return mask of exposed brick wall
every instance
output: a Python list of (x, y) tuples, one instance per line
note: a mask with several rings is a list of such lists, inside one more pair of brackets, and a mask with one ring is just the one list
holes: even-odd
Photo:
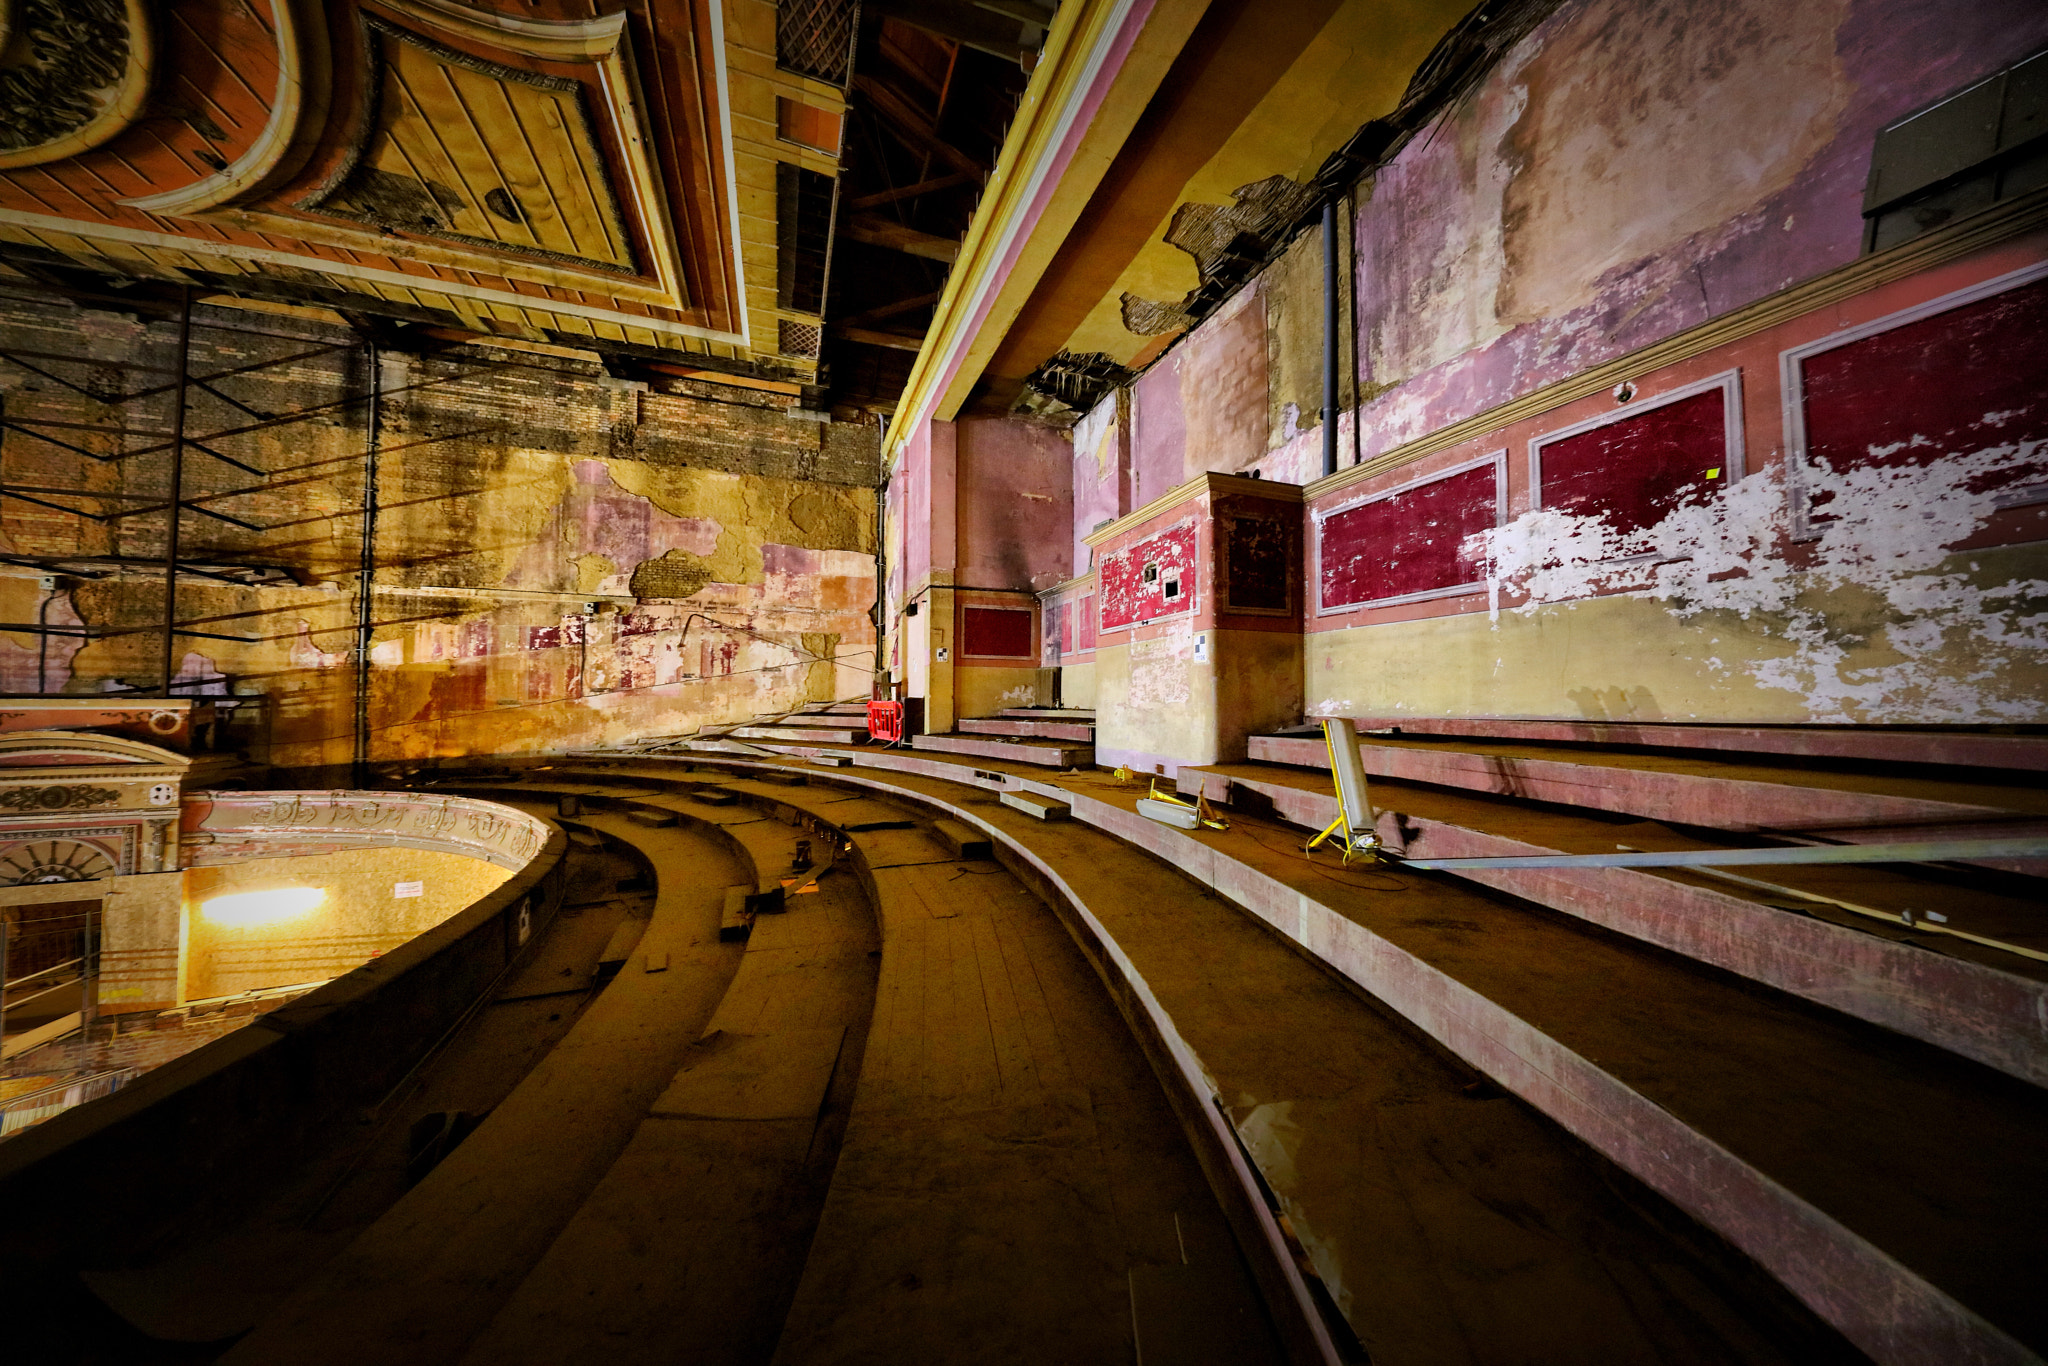
[[(797, 705), (813, 691), (866, 691), (850, 669), (869, 652), (877, 429), (793, 416), (794, 397), (691, 380), (615, 381), (594, 362), (477, 346), (420, 356), (385, 351), (373, 376), (370, 349), (348, 330), (306, 319), (202, 307), (195, 309), (190, 373), (210, 382), (187, 386), (182, 555), (269, 566), (260, 584), (181, 578), (177, 618), (197, 635), (176, 642), (174, 672), (264, 699), (237, 726), (262, 759), (297, 767), (346, 762), (353, 750), (359, 586), (373, 382), (380, 384), (371, 707), (372, 758), (543, 748), (690, 730), (702, 723)], [(87, 693), (159, 683), (169, 452), (149, 450), (173, 430), (177, 322), (48, 302), (0, 299), (0, 480), (22, 496), (0, 499), (0, 553), (125, 558), (44, 592), (34, 568), (0, 566), (0, 622), (88, 628), (94, 639), (0, 632), (0, 689)], [(644, 605), (631, 597), (635, 571), (659, 561), (642, 583), (696, 586), (683, 602)], [(849, 662), (825, 682), (803, 640), (830, 637)]]

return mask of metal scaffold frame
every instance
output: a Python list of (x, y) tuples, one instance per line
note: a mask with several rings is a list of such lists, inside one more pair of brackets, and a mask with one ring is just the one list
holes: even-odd
[[(298, 584), (292, 566), (257, 556), (194, 550), (187, 523), (197, 517), (250, 533), (278, 530), (229, 509), (237, 499), (331, 479), (345, 463), (360, 465), (362, 496), (358, 506), (331, 515), (361, 522), (354, 637), (353, 761), (360, 772), (370, 760), (369, 645), (375, 627), (377, 480), (384, 405), (391, 397), (525, 364), (523, 359), (457, 361), (453, 372), (387, 390), (382, 384), (382, 349), (370, 335), (329, 342), (234, 317), (230, 309), (195, 301), (192, 286), (126, 293), (0, 280), (0, 301), (43, 306), (62, 303), (136, 314), (177, 327), (175, 361), (169, 366), (124, 359), (121, 372), (152, 374), (153, 380), (133, 392), (110, 394), (64, 377), (67, 366), (107, 364), (89, 354), (65, 355), (34, 351), (0, 338), (0, 360), (101, 405), (129, 411), (146, 402), (169, 402), (161, 430), (24, 416), (0, 404), (0, 501), (28, 504), (108, 527), (149, 515), (163, 518), (162, 555), (0, 552), (0, 562), (82, 581), (162, 575), (164, 609), (155, 625), (97, 628), (49, 624), (50, 591), (35, 622), (0, 622), (0, 630), (37, 636), (44, 649), (51, 638), (102, 640), (153, 632), (161, 638), (160, 660), (153, 686), (133, 685), (133, 694), (170, 697), (210, 680), (178, 680), (179, 642), (188, 639), (257, 643), (270, 637), (219, 630), (219, 619), (180, 617), (179, 584), (197, 582), (253, 587)], [(25, 440), (72, 457), (79, 472), (151, 456), (168, 456), (167, 488), (156, 495), (92, 490), (84, 478), (27, 484), (9, 479), (7, 445)], [(361, 410), (362, 449), (307, 466), (273, 470), (224, 448), (231, 440)], [(342, 394), (281, 411), (262, 411), (230, 392), (226, 383), (339, 355)], [(243, 344), (284, 343), (283, 354), (198, 374), (194, 370), (194, 332), (222, 333)], [(253, 478), (236, 488), (193, 494), (187, 457), (233, 468)], [(238, 419), (215, 429), (193, 431), (194, 405), (201, 395), (238, 413)], [(83, 442), (113, 430), (122, 434), (123, 450), (96, 452)], [(234, 620), (262, 618), (286, 607), (235, 614)], [(47, 678), (39, 666), (38, 691), (49, 696)], [(144, 442), (129, 448), (124, 438), (135, 434)]]

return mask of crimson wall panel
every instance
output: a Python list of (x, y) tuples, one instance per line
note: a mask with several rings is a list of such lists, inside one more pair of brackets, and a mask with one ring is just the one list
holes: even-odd
[(1320, 568), (1321, 606), (1326, 610), (1388, 599), (1433, 594), (1483, 581), (1485, 566), (1467, 547), (1467, 538), (1499, 524), (1499, 463), (1492, 461), (1412, 485), (1321, 519)]
[(1626, 534), (1653, 526), (1681, 504), (1701, 501), (1733, 476), (1727, 433), (1727, 401), (1723, 389), (1716, 387), (1560, 439), (1539, 442), (1537, 502), (1543, 508), (1602, 518), (1611, 529)]
[(1084, 652), (1094, 650), (1096, 643), (1096, 612), (1097, 598), (1092, 593), (1081, 600), (1078, 614), (1077, 651)]
[[(2003, 446), (2015, 447), (2009, 462), (1972, 482), (1975, 491), (2013, 491), (2048, 482), (2048, 453), (2037, 444), (2048, 440), (2048, 280), (2044, 278), (1800, 357), (1799, 380), (1808, 458), (1839, 472), (1860, 466), (1908, 467)], [(1812, 494), (1811, 515), (1824, 518), (1831, 493)]]
[(964, 609), (961, 654), (968, 656), (1015, 658), (1031, 658), (1035, 656), (1032, 626), (1032, 612), (1027, 609), (990, 608), (969, 606)]
[(1102, 630), (1120, 629), (1137, 623), (1193, 611), (1197, 586), (1197, 526), (1190, 521), (1107, 556), (1098, 573)]

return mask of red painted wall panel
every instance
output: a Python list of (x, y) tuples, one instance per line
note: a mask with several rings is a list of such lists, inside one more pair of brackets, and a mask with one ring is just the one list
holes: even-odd
[[(1996, 446), (2048, 440), (2048, 280), (2041, 280), (1806, 357), (1800, 361), (1808, 457), (1840, 471), (1859, 466), (1923, 466), (1941, 458), (1972, 453)], [(2018, 451), (2008, 466), (1978, 482), (1981, 489), (2014, 487), (2048, 480), (2048, 458), (2038, 452), (2022, 460)], [(1820, 514), (1831, 495), (1819, 493), (1812, 507)]]
[(1701, 500), (1730, 477), (1724, 393), (1718, 387), (1540, 447), (1541, 486), (1538, 492), (1541, 506), (1586, 516), (1598, 516), (1624, 534), (1653, 526), (1682, 503)]
[[(1181, 614), (1193, 610), (1197, 586), (1197, 527), (1192, 522), (1166, 531), (1107, 556), (1098, 575), (1102, 600), (1101, 629), (1119, 629), (1143, 621)], [(1155, 573), (1149, 582), (1144, 575), (1149, 565)]]
[(969, 606), (964, 609), (961, 652), (965, 656), (1016, 658), (1031, 658), (1035, 654), (1032, 627), (1032, 612), (1027, 609), (985, 608)]
[(1322, 522), (1320, 563), (1322, 606), (1327, 609), (1405, 595), (1431, 592), (1476, 582), (1484, 578), (1484, 565), (1466, 552), (1465, 538), (1497, 525), (1498, 466), (1490, 462), (1330, 516)]
[(1077, 651), (1084, 652), (1094, 650), (1096, 643), (1096, 596), (1091, 594), (1081, 600), (1078, 614)]

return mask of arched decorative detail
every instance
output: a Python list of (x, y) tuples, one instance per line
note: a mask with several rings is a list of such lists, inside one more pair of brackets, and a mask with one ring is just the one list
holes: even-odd
[(253, 144), (228, 166), (191, 184), (155, 194), (120, 201), (145, 213), (185, 217), (244, 198), (281, 170), (288, 172), (311, 148), (308, 132), (317, 130), (325, 110), (330, 83), (325, 24), (317, 10), (302, 16), (298, 11), (300, 0), (270, 0), (269, 6), (278, 54), (277, 82), (264, 128)]
[(106, 142), (138, 118), (148, 95), (154, 52), (146, 0), (8, 0), (6, 18), (8, 47), (28, 54), (21, 64), (0, 68), (0, 170), (39, 165), (69, 158)]

